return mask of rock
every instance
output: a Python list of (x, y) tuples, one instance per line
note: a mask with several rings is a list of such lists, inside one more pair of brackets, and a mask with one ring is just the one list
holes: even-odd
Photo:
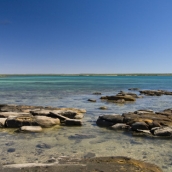
[(17, 116), (15, 117), (20, 116), (25, 116), (26, 114), (26, 116), (31, 114), (30, 113), (16, 112), (0, 112), (0, 118), (8, 118), (10, 116)]
[(3, 127), (5, 127), (5, 123), (7, 118), (0, 118), (0, 128)]
[(103, 96), (101, 97), (99, 98), (101, 99), (108, 99), (108, 96)]
[(127, 90), (135, 91), (139, 91), (139, 88), (130, 88)]
[(119, 123), (123, 123), (123, 116), (115, 114), (111, 114), (113, 115), (105, 115), (99, 116), (100, 119), (108, 121), (113, 123), (114, 124)]
[(92, 102), (96, 102), (96, 100), (94, 99), (88, 99), (88, 101)]
[(108, 109), (107, 108), (106, 106), (102, 106), (100, 107), (99, 108), (99, 109), (104, 110)]
[(107, 99), (110, 100), (115, 100), (124, 99), (126, 101), (135, 101), (135, 98), (129, 95), (123, 95), (125, 96), (121, 95), (117, 95), (115, 96), (107, 96)]
[(26, 115), (22, 116), (15, 117), (17, 116), (12, 117), (14, 116), (9, 116), (6, 121), (6, 126), (9, 128), (18, 128), (22, 126), (35, 126), (39, 125), (35, 122), (35, 118), (31, 115), (24, 116)]
[(120, 99), (112, 102), (121, 104), (125, 103), (125, 100), (124, 99)]
[(172, 95), (172, 92), (167, 91), (163, 90), (142, 90), (141, 89), (140, 94), (144, 94), (150, 96), (155, 96), (168, 95)]
[(122, 123), (118, 123), (110, 127), (111, 129), (116, 130), (129, 130), (130, 128), (130, 126)]
[(35, 121), (38, 125), (42, 127), (47, 127), (45, 128), (50, 127), (51, 127), (55, 125), (60, 125), (60, 120), (58, 118), (54, 119), (56, 118), (52, 118), (45, 116), (35, 116)]
[(140, 130), (138, 129), (137, 131), (133, 131), (132, 134), (132, 136), (142, 136), (140, 137), (144, 136), (147, 136), (152, 137), (152, 133), (148, 130)]
[(170, 136), (171, 138), (172, 134), (172, 127), (158, 127), (151, 130), (151, 132), (156, 136)]
[(50, 149), (52, 147), (48, 144), (44, 143), (41, 143), (35, 146), (38, 148), (45, 149)]
[[(38, 116), (36, 115), (41, 116), (47, 116), (50, 112), (50, 110), (44, 109), (40, 110), (34, 110), (30, 111), (31, 114), (35, 116)], [(59, 112), (58, 110), (56, 113)]]
[[(77, 113), (73, 111), (65, 111), (58, 114), (60, 114), (61, 115), (71, 119), (76, 119), (76, 116), (82, 113), (78, 113)], [(84, 114), (82, 114), (82, 115), (83, 115)], [(81, 117), (81, 116), (80, 115), (80, 117)]]
[(6, 151), (10, 153), (15, 152), (15, 148), (10, 148)]
[(73, 119), (66, 119), (65, 122), (66, 125), (69, 126), (81, 126), (82, 124), (83, 123), (79, 120)]
[(84, 115), (83, 113), (79, 113), (75, 115), (74, 118), (75, 119), (81, 119), (85, 116)]
[(144, 122), (136, 122), (132, 124), (131, 129), (135, 131), (140, 130), (149, 130), (147, 124)]
[(88, 153), (84, 155), (84, 157), (85, 159), (92, 158), (96, 156), (96, 154), (91, 152), (88, 152)]
[(82, 134), (74, 134), (76, 135), (72, 135), (67, 138), (73, 140), (78, 139), (82, 139), (80, 140), (84, 139), (87, 139), (96, 138), (96, 135)]
[(150, 113), (154, 113), (153, 110), (147, 109), (143, 110), (145, 109), (141, 110), (138, 110), (133, 113), (137, 114), (141, 114)]
[(102, 127), (109, 127), (115, 124), (113, 123), (108, 121), (98, 118), (96, 122), (97, 126)]
[(94, 92), (93, 95), (101, 95), (101, 93), (99, 92)]
[(162, 172), (162, 171), (158, 166), (142, 161), (126, 157), (97, 157), (92, 157), (95, 156), (93, 153), (89, 153), (84, 156), (84, 158), (80, 160), (76, 159), (69, 159), (59, 164), (58, 162), (52, 163), (36, 163), (16, 164), (12, 164), (4, 165), (2, 171), (3, 172), (16, 172), (20, 171), (25, 172), (23, 171), (42, 172), (48, 171), (53, 172), (113, 172), (127, 172)]
[(62, 123), (67, 119), (70, 119), (66, 117), (57, 113), (51, 112), (50, 113), (48, 116), (53, 118), (57, 118), (60, 119), (61, 124)]
[(47, 159), (47, 163), (55, 163), (56, 161), (57, 160), (53, 157), (51, 158), (48, 160)]
[(18, 130), (21, 132), (42, 132), (42, 127), (38, 126), (23, 126)]

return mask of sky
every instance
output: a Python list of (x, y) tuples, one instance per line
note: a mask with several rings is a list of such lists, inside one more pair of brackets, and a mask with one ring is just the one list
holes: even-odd
[(172, 73), (172, 0), (0, 0), (0, 74), (57, 74), (102, 73), (108, 74), (109, 73)]

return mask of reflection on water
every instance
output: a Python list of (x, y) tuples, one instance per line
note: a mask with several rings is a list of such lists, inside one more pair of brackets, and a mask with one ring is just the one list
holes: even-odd
[[(81, 127), (73, 127), (57, 126), (52, 128), (44, 129), (42, 133), (27, 134), (25, 133), (16, 133), (14, 129), (0, 129), (0, 155), (1, 153), (0, 162), (4, 164), (15, 163), (42, 162), (46, 162), (52, 157), (57, 158), (61, 156), (67, 156), (81, 158), (89, 155), (92, 156), (126, 156), (140, 160), (153, 163), (161, 167), (164, 172), (172, 172), (172, 152), (171, 139), (161, 139), (144, 137), (132, 137), (130, 133), (120, 131), (116, 132), (105, 128), (100, 128), (96, 126), (96, 121), (99, 115), (106, 114), (110, 114), (114, 113), (119, 114), (140, 109), (151, 109), (155, 111), (160, 111), (168, 108), (172, 108), (172, 96), (166, 96), (154, 97), (146, 96), (143, 98), (138, 99), (133, 103), (129, 103), (122, 105), (100, 100), (100, 95), (92, 95), (93, 92), (100, 92), (104, 95), (111, 95), (116, 94), (119, 90), (128, 91), (127, 88), (136, 87), (143, 89), (166, 89), (170, 90), (172, 87), (172, 78), (165, 78), (164, 80), (161, 78), (146, 78), (146, 79), (134, 77), (130, 78), (116, 77), (112, 77), (104, 78), (100, 77), (96, 78), (89, 77), (71, 78), (49, 78), (20, 78), (16, 79), (15, 77), (10, 79), (0, 79), (0, 104), (17, 104), (38, 105), (47, 106), (85, 108), (87, 111), (83, 120), (84, 125)], [(98, 100), (96, 103), (88, 102), (89, 98)], [(99, 110), (100, 106), (106, 106), (108, 110)]]

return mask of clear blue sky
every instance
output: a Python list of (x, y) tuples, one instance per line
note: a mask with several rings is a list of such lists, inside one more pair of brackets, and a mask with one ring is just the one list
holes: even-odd
[(0, 0), (0, 74), (33, 73), (123, 73), (172, 73), (172, 0)]

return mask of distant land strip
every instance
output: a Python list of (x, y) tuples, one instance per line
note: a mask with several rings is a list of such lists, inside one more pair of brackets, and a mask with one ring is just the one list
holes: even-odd
[(0, 77), (16, 76), (172, 76), (172, 73), (124, 73), (120, 74), (122, 73), (112, 74), (99, 74), (89, 73), (87, 74), (0, 74)]

